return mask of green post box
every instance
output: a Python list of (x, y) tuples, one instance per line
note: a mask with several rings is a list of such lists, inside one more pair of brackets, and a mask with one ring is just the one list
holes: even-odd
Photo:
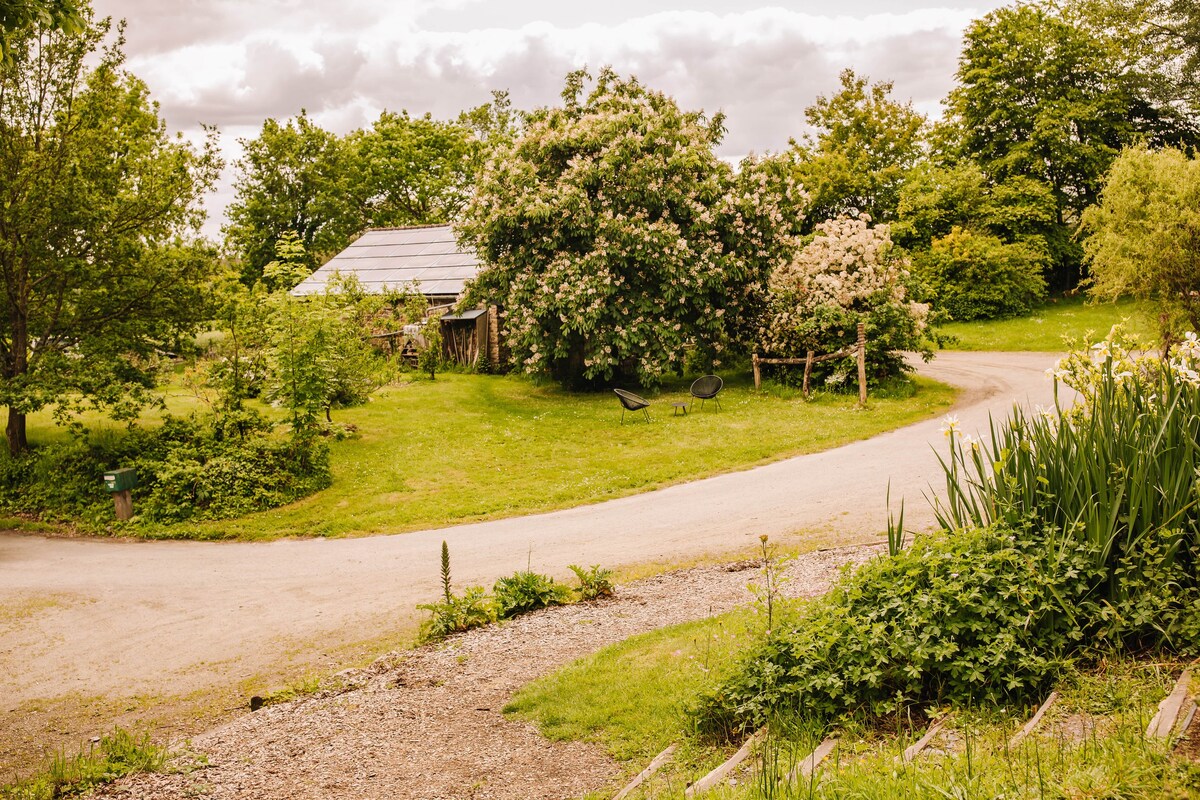
[(129, 468), (123, 468), (107, 471), (104, 475), (104, 480), (106, 487), (109, 492), (121, 492), (130, 490), (137, 487), (136, 470)]

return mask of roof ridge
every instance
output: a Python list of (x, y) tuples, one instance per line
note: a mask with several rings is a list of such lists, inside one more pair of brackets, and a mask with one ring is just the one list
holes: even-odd
[(397, 226), (368, 227), (362, 231), (362, 235), (369, 232), (413, 230), (435, 228), (452, 228), (454, 223), (433, 223), (428, 224)]

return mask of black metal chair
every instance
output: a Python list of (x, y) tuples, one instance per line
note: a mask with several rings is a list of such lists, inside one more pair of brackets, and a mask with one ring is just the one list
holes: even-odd
[(717, 396), (723, 387), (723, 381), (719, 376), (713, 375), (706, 375), (694, 381), (690, 388), (690, 392), (694, 403), (694, 399), (701, 399), (703, 408), (704, 401), (712, 399), (716, 402), (719, 409), (721, 409), (719, 398)]
[(639, 410), (643, 411), (645, 418), (648, 423), (651, 421), (647, 409), (650, 403), (643, 398), (631, 392), (620, 389), (613, 390), (617, 396), (622, 406), (622, 413), (621, 422), (623, 425), (624, 413), (627, 411), (635, 412)]

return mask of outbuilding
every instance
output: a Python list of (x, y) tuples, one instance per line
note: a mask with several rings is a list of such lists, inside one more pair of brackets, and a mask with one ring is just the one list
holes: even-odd
[(495, 365), (500, 359), (499, 324), (496, 308), (470, 310), (457, 314), (448, 313), (462, 297), (466, 283), (478, 273), (480, 264), (473, 251), (459, 244), (450, 224), (369, 229), (293, 289), (292, 294), (299, 296), (322, 293), (335, 274), (354, 275), (366, 292), (379, 293), (389, 290), (414, 290), (428, 298), (431, 316), (438, 315), (442, 327), (444, 356), (460, 363), (475, 364), (484, 355)]

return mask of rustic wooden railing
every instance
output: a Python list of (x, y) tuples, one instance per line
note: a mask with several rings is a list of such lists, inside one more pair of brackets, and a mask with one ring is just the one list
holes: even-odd
[(761, 389), (761, 364), (805, 365), (802, 388), (805, 398), (809, 396), (810, 377), (813, 365), (825, 361), (856, 355), (860, 405), (865, 405), (867, 398), (865, 355), (866, 338), (865, 333), (865, 324), (860, 322), (857, 327), (857, 341), (855, 345), (833, 353), (818, 355), (810, 349), (805, 358), (760, 358), (756, 352), (752, 357), (752, 361), (755, 389)]

